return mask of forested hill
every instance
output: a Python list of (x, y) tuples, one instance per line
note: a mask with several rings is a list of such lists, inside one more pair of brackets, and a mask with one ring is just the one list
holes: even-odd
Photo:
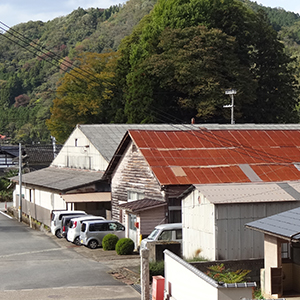
[[(122, 40), (131, 33), (140, 20), (152, 10), (157, 0), (131, 0), (123, 5), (113, 6), (107, 9), (91, 8), (86, 10), (79, 8), (66, 16), (57, 18), (47, 22), (35, 22), (21, 23), (8, 30), (4, 23), (0, 24), (0, 30), (4, 33), (0, 38), (0, 134), (9, 136), (12, 142), (50, 142), (50, 133), (45, 123), (50, 117), (50, 109), (56, 96), (57, 88), (60, 79), (72, 68), (81, 63), (80, 55), (87, 53), (104, 53), (117, 50)], [(264, 7), (248, 0), (241, 0), (245, 5), (256, 11), (263, 9), (266, 13), (274, 29), (278, 31), (281, 40), (288, 46), (289, 55), (298, 55), (298, 46), (300, 42), (300, 15), (277, 8), (273, 9)], [(117, 121), (129, 122), (131, 120), (122, 116), (106, 122)], [(113, 91), (115, 95), (123, 89)], [(147, 22), (144, 17), (143, 22)]]

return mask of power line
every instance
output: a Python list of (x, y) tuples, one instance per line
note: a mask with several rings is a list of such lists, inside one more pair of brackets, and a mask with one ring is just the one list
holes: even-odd
[[(0, 26), (0, 28), (7, 34), (1, 34), (6, 38), (12, 42), (32, 53), (37, 56), (39, 51), (40, 52), (50, 59), (50, 60), (45, 59), (44, 57), (40, 56), (39, 57), (47, 62), (48, 62), (56, 67), (61, 70), (61, 65), (62, 65), (85, 78), (92, 82), (99, 84), (99, 79), (91, 72), (79, 66), (71, 67), (69, 63), (62, 57), (58, 55), (54, 52), (40, 45), (34, 41), (28, 38), (24, 35), (18, 32), (4, 23), (0, 21), (0, 24), (10, 29), (8, 30)], [(23, 43), (28, 46), (23, 45), (6, 35), (10, 35)], [(69, 72), (68, 74), (74, 77), (79, 80), (82, 79)], [(54, 60), (60, 64), (60, 66), (55, 64), (51, 60)], [(86, 76), (89, 75), (97, 80), (93, 80)], [(34, 49), (36, 51), (31, 51), (30, 47)]]

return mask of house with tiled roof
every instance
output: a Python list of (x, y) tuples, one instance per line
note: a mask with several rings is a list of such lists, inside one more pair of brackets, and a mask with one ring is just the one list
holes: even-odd
[[(205, 127), (198, 126), (198, 130), (163, 131), (147, 130), (130, 130), (126, 133), (108, 167), (104, 176), (111, 180), (112, 206), (112, 217), (125, 222), (128, 228), (128, 235), (138, 246), (140, 238), (148, 235), (157, 224), (181, 221), (181, 200), (186, 190), (194, 185), (207, 185), (213, 189), (213, 185), (234, 184), (244, 184), (243, 189), (247, 185), (260, 184), (260, 189), (268, 194), (268, 184), (276, 183), (278, 187), (283, 186), (290, 181), (298, 181), (300, 177), (299, 165), (300, 157), (300, 127), (296, 125), (263, 125), (245, 125), (233, 126), (209, 125)], [(287, 198), (289, 193), (282, 188), (284, 196), (278, 200), (273, 199), (277, 204), (265, 214), (283, 211), (293, 207), (300, 206), (300, 197), (296, 194)], [(187, 210), (183, 216), (183, 228), (185, 228), (185, 218), (190, 219), (189, 229), (198, 228), (200, 215)], [(196, 237), (183, 229), (183, 237), (185, 243), (188, 236), (192, 244)], [(254, 205), (253, 212), (250, 218), (257, 219), (261, 216), (258, 206)], [(230, 231), (237, 226), (242, 229), (244, 224), (232, 222), (228, 227)], [(194, 198), (191, 207), (201, 204), (200, 198)], [(249, 201), (259, 202), (253, 191)], [(194, 245), (194, 250), (201, 250), (202, 242)], [(213, 259), (221, 258), (228, 259), (226, 255), (216, 255)], [(210, 251), (216, 251), (219, 245), (215, 245)], [(216, 238), (217, 233), (215, 230), (211, 238)], [(245, 249), (241, 247), (239, 251), (243, 253)], [(226, 194), (224, 187), (220, 187), (222, 191)], [(230, 206), (237, 204), (226, 202)], [(231, 248), (236, 248), (238, 244), (234, 244)], [(242, 242), (237, 238), (234, 242)], [(238, 198), (244, 197), (237, 193)], [(205, 225), (213, 226), (212, 222)], [(202, 196), (208, 199), (207, 194)], [(235, 257), (241, 258), (242, 254)], [(214, 209), (209, 213), (215, 213)], [(252, 256), (250, 252), (247, 257)]]

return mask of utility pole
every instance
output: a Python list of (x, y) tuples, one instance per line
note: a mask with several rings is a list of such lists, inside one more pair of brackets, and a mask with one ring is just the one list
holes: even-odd
[(19, 145), (19, 211), (18, 209), (19, 222), (22, 222), (22, 147), (20, 142)]
[(225, 94), (230, 96), (231, 100), (231, 105), (224, 105), (223, 108), (231, 108), (231, 124), (235, 124), (234, 117), (234, 95), (236, 94), (236, 90), (234, 89), (230, 89), (225, 91)]
[(56, 152), (56, 138), (53, 136), (51, 136), (53, 149), (53, 153), (54, 159), (55, 159), (57, 155)]

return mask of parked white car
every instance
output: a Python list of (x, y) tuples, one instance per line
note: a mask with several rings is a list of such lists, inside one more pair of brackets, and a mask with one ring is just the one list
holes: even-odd
[(98, 246), (102, 246), (102, 240), (105, 235), (110, 234), (108, 233), (114, 234), (120, 238), (124, 238), (125, 236), (125, 227), (120, 223), (116, 221), (110, 220), (100, 220), (96, 221), (83, 221), (81, 227), (80, 238), (81, 244), (82, 244), (89, 247), (89, 248), (94, 249), (98, 247)]
[(73, 218), (71, 220), (67, 234), (67, 240), (79, 246), (81, 245), (80, 240), (80, 235), (81, 225), (83, 221), (103, 220), (105, 220), (105, 218), (100, 216), (86, 215), (88, 216), (84, 216)]
[(146, 238), (142, 240), (140, 246), (140, 250), (145, 248), (147, 247), (147, 243), (157, 241), (173, 241), (182, 242), (182, 223), (168, 223), (170, 224), (165, 224), (157, 225), (150, 235)]
[(51, 232), (52, 234), (59, 238), (62, 238), (61, 232), (62, 224), (62, 217), (68, 215), (87, 215), (87, 213), (83, 211), (76, 211), (58, 210), (53, 210), (51, 214), (51, 226), (50, 224)]

